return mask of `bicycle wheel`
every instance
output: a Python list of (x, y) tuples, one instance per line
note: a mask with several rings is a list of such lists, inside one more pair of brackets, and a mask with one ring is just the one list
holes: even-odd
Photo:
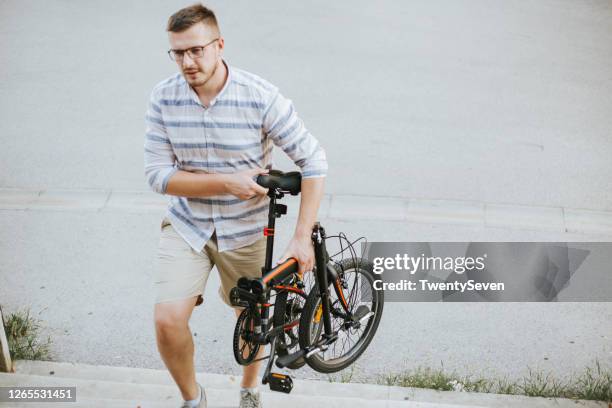
[(256, 357), (260, 347), (260, 344), (253, 342), (253, 337), (254, 333), (253, 328), (253, 315), (254, 311), (247, 307), (242, 311), (237, 320), (234, 332), (233, 341), (233, 349), (235, 358), (239, 365), (249, 365)]
[[(338, 335), (338, 339), (325, 350), (306, 359), (307, 364), (316, 371), (323, 373), (331, 373), (339, 371), (345, 368), (355, 361), (367, 348), (376, 332), (383, 312), (384, 298), (383, 292), (374, 289), (374, 282), (377, 278), (373, 272), (373, 264), (367, 260), (350, 258), (339, 263), (338, 278), (330, 287), (330, 314), (332, 326), (332, 331)], [(324, 332), (321, 300), (319, 292), (313, 289), (309, 294), (300, 319), (299, 342), (302, 348), (310, 347), (318, 341)], [(349, 315), (358, 316), (351, 319)]]
[[(276, 349), (277, 355), (281, 357), (296, 351), (299, 345), (299, 325), (300, 317), (306, 301), (306, 294), (314, 284), (314, 278), (311, 271), (303, 277), (302, 282), (305, 286), (298, 292), (295, 287), (290, 290), (282, 290), (277, 292), (274, 305), (274, 327), (284, 326), (285, 329), (278, 339)], [(286, 367), (290, 369), (298, 369), (305, 365), (305, 360), (301, 358)]]

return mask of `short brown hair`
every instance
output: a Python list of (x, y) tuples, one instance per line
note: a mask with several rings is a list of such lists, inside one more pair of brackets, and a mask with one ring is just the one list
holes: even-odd
[(195, 4), (188, 7), (183, 8), (172, 15), (168, 20), (167, 29), (168, 32), (181, 32), (200, 22), (218, 29), (218, 25), (216, 17), (213, 11), (201, 4)]

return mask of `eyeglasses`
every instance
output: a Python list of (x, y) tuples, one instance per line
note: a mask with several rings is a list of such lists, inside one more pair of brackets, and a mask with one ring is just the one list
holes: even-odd
[(219, 38), (215, 38), (206, 44), (202, 46), (191, 47), (191, 48), (184, 50), (178, 50), (170, 49), (168, 52), (170, 59), (174, 61), (182, 61), (185, 53), (192, 59), (198, 59), (203, 57), (205, 48), (215, 42), (219, 40)]

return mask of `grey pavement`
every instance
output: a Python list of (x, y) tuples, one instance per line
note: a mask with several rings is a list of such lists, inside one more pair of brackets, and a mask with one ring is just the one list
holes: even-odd
[[(604, 2), (541, 1), (333, 2), (240, 2), (207, 1), (218, 12), (230, 63), (254, 72), (278, 85), (328, 152), (330, 166), (322, 221), (329, 231), (344, 231), (350, 236), (365, 235), (372, 241), (611, 241), (612, 183), (612, 4)], [(4, 1), (0, 5), (0, 113), (0, 229), (0, 303), (8, 311), (27, 306), (44, 321), (58, 360), (162, 369), (153, 334), (150, 278), (163, 202), (146, 191), (143, 173), (143, 117), (148, 96), (155, 83), (174, 72), (163, 27), (168, 16), (189, 1), (73, 2)], [(611, 303), (520, 303), (446, 304), (388, 304), (376, 339), (358, 364), (360, 377), (424, 365), (518, 378), (531, 366), (565, 376), (597, 359), (612, 366)], [(238, 374), (231, 355), (232, 314), (215, 295), (218, 278), (212, 275), (205, 304), (195, 311), (191, 324), (197, 342), (197, 370)], [(280, 228), (279, 251), (288, 240), (295, 213)], [(277, 168), (291, 169), (290, 161), (277, 154)], [(316, 374), (304, 369), (295, 374), (310, 378)]]
[[(157, 353), (152, 320), (152, 266), (163, 209), (157, 208), (132, 210), (107, 208), (98, 211), (88, 208), (64, 210), (42, 209), (0, 210), (0, 242), (2, 265), (1, 296), (3, 309), (7, 312), (28, 306), (45, 324), (45, 332), (53, 337), (55, 358), (59, 361), (151, 368), (164, 368)], [(419, 366), (442, 367), (461, 373), (516, 378), (526, 375), (529, 367), (550, 371), (563, 379), (597, 360), (612, 367), (612, 309), (609, 303), (560, 303), (387, 303), (377, 336), (365, 354), (356, 364), (355, 380)], [(610, 240), (610, 236), (564, 233), (546, 230), (526, 230), (455, 224), (403, 222), (388, 220), (338, 219), (327, 217), (320, 219), (328, 231), (343, 231), (350, 237), (361, 235), (385, 241), (551, 241)], [(233, 360), (231, 345), (234, 318), (231, 310), (222, 304), (217, 294), (218, 276), (214, 272), (209, 280), (204, 304), (195, 310), (191, 322), (197, 352), (196, 356), (197, 370), (206, 372), (239, 374), (240, 370)], [(295, 216), (280, 219), (277, 228), (277, 257), (287, 243), (295, 222)], [(299, 378), (327, 378), (306, 369), (293, 372)]]

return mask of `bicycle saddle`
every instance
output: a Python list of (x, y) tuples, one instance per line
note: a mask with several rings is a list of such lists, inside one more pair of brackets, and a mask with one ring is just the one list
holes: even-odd
[(288, 193), (292, 195), (298, 195), (301, 190), (301, 173), (297, 171), (287, 172), (286, 173), (278, 170), (269, 170), (269, 173), (264, 175), (259, 175), (256, 180), (257, 184), (258, 184), (265, 188), (273, 189), (277, 189), (284, 193)]

